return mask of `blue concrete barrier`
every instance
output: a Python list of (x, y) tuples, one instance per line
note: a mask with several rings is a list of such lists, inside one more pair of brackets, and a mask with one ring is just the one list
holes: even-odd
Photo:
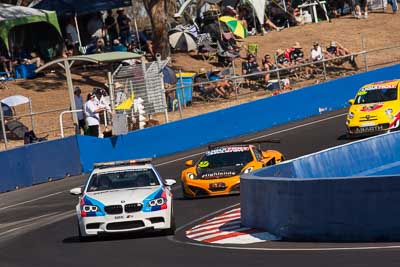
[[(111, 138), (100, 139), (84, 136), (78, 136), (71, 139), (61, 139), (66, 141), (54, 141), (47, 143), (42, 143), (0, 153), (0, 167), (5, 170), (0, 176), (0, 192), (20, 186), (25, 186), (35, 183), (45, 181), (48, 177), (57, 178), (67, 173), (76, 174), (79, 167), (79, 156), (84, 173), (92, 169), (93, 163), (106, 161), (146, 157), (158, 157), (201, 146), (210, 143), (251, 133), (289, 122), (320, 114), (321, 110), (329, 111), (346, 107), (348, 99), (353, 98), (358, 88), (367, 83), (381, 80), (398, 78), (400, 65), (397, 65), (312, 86), (273, 97), (271, 97), (183, 120), (174, 122)], [(65, 160), (57, 161), (60, 154), (65, 155)], [(59, 144), (54, 146), (46, 144)]]
[(90, 171), (94, 162), (143, 157), (157, 157), (201, 146), (210, 143), (251, 133), (289, 122), (320, 114), (320, 110), (329, 111), (346, 107), (348, 99), (353, 98), (360, 87), (368, 83), (381, 80), (399, 78), (400, 65), (396, 65), (320, 84), (272, 97), (259, 100), (222, 110), (150, 128), (109, 139), (97, 139), (90, 137), (78, 137), (78, 141), (82, 160), (82, 165), (85, 171)]
[(241, 180), (241, 201), (242, 223), (246, 226), (259, 228), (267, 231), (283, 239), (305, 241), (355, 241), (400, 240), (400, 210), (397, 205), (400, 201), (400, 131), (356, 142), (299, 158), (294, 160), (257, 171), (250, 175), (244, 175)]
[(46, 182), (50, 179), (55, 180), (63, 178), (68, 175), (76, 175), (82, 173), (82, 168), (80, 163), (79, 150), (77, 145), (76, 136), (67, 138), (24, 146), (6, 151), (0, 152), (0, 192), (13, 190), (17, 187), (25, 187), (40, 183)]

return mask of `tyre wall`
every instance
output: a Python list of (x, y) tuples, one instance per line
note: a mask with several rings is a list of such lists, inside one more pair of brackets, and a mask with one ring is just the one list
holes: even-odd
[(69, 175), (77, 175), (82, 173), (78, 145), (75, 137), (66, 138), (29, 145), (2, 152), (0, 152), (0, 192), (12, 190), (18, 187), (24, 187), (53, 180), (61, 179)]
[(329, 111), (346, 107), (348, 100), (354, 97), (357, 91), (361, 86), (371, 82), (390, 79), (399, 78), (400, 65), (397, 65), (335, 80), (279, 95), (251, 102), (187, 119), (173, 122), (112, 138), (100, 139), (79, 135), (78, 140), (84, 171), (90, 171), (94, 163), (119, 159), (127, 159), (145, 157), (157, 157), (201, 146), (206, 144), (263, 130), (278, 125), (320, 114), (321, 110)]
[(400, 201), (400, 131), (356, 142), (299, 158), (294, 160), (257, 171), (250, 175), (243, 176), (241, 180), (241, 201), (242, 223), (246, 226), (263, 229), (286, 240), (307, 241), (363, 241), (400, 240), (400, 210), (397, 205)]

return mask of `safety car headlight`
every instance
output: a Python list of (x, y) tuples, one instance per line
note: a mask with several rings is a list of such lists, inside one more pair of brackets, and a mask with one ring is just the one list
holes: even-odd
[(250, 173), (253, 169), (255, 167), (250, 167), (246, 168), (243, 172), (245, 174)]
[(161, 206), (167, 202), (167, 199), (163, 198), (156, 198), (158, 199), (154, 199), (150, 201), (149, 202), (149, 206), (153, 207), (156, 206)]
[(84, 205), (82, 209), (83, 211), (88, 212), (97, 212), (99, 211), (99, 207), (92, 205)]
[(189, 179), (195, 179), (196, 178), (194, 174), (192, 173), (188, 173), (187, 175)]
[(348, 119), (353, 119), (354, 117), (354, 113), (353, 112), (349, 112), (348, 115)]

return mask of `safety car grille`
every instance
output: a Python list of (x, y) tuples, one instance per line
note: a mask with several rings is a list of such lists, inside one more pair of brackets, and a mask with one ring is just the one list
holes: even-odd
[(142, 210), (142, 204), (140, 203), (134, 203), (130, 204), (126, 204), (124, 208), (125, 208), (125, 212), (128, 213), (137, 212)]
[(121, 222), (111, 223), (107, 224), (106, 229), (109, 230), (121, 230), (132, 229), (137, 228), (144, 227), (144, 225), (143, 221), (142, 221), (136, 220), (138, 221), (131, 221)]
[(376, 116), (367, 115), (367, 116), (360, 117), (359, 121), (361, 122), (370, 121), (378, 120), (378, 117)]
[(111, 205), (109, 206), (105, 206), (105, 208), (104, 209), (107, 214), (119, 214), (123, 212), (122, 206), (120, 205)]

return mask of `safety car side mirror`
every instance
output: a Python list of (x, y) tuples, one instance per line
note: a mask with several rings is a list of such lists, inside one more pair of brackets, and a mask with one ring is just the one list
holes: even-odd
[(78, 188), (74, 188), (70, 190), (70, 194), (75, 195), (81, 195), (82, 193), (82, 188), (80, 187), (76, 187)]
[(169, 186), (173, 186), (172, 185), (176, 184), (176, 180), (172, 179), (166, 179), (165, 181), (165, 185)]

